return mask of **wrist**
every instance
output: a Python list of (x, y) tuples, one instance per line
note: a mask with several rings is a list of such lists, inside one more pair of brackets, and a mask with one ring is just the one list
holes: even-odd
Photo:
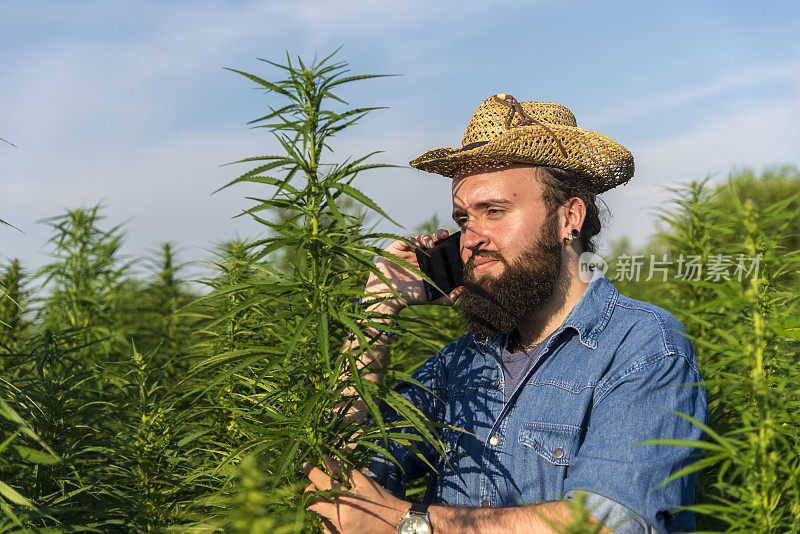
[(411, 508), (412, 503), (408, 501), (402, 500), (398, 508), (397, 506), (394, 510), (395, 512), (393, 515), (391, 523), (395, 528), (395, 531), (403, 521), (408, 514)]
[(363, 332), (372, 339), (373, 345), (382, 346), (390, 346), (392, 339), (396, 333), (396, 329), (399, 328), (399, 323), (394, 322), (392, 323), (378, 323), (381, 324), (385, 324), (390, 325), (391, 328), (383, 329), (373, 325), (368, 326), (363, 329)]
[(390, 316), (385, 318), (381, 317), (376, 317), (372, 318), (373, 321), (384, 322), (391, 322), (391, 316), (393, 316), (399, 315), (402, 310), (406, 305), (400, 298), (383, 298), (372, 295), (361, 300), (368, 304), (365, 309), (365, 313), (373, 313), (379, 315), (383, 315)]

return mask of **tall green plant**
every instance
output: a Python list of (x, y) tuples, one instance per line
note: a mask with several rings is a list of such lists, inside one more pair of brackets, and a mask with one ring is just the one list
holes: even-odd
[[(707, 452), (702, 460), (677, 475), (702, 469), (696, 509), (701, 527), (735, 533), (753, 532), (762, 533), (795, 532), (800, 528), (800, 463), (797, 452), (800, 448), (800, 397), (795, 386), (800, 382), (798, 366), (797, 295), (790, 282), (799, 265), (797, 250), (784, 250), (785, 237), (795, 232), (790, 223), (800, 217), (795, 196), (761, 204), (740, 196), (731, 182), (726, 203), (704, 197), (702, 188), (694, 184), (685, 190), (681, 207), (689, 209), (667, 219), (672, 250), (705, 251), (704, 258), (727, 259), (731, 263), (728, 277), (673, 280), (672, 289), (675, 302), (686, 304), (681, 317), (692, 337), (708, 387), (710, 422), (705, 428), (710, 442), (699, 445)], [(741, 261), (749, 269), (745, 276), (733, 276)], [(702, 214), (701, 218), (687, 215)]]
[[(280, 154), (248, 158), (240, 162), (258, 163), (256, 167), (225, 186), (246, 182), (258, 184), (272, 190), (245, 212), (271, 231), (271, 235), (252, 244), (260, 277), (236, 287), (220, 288), (216, 294), (247, 290), (252, 296), (255, 326), (271, 330), (268, 346), (250, 344), (206, 360), (199, 368), (207, 370), (222, 363), (235, 365), (225, 371), (225, 376), (235, 376), (240, 388), (248, 393), (235, 413), (238, 428), (243, 429), (243, 444), (229, 458), (234, 462), (246, 451), (258, 453), (266, 466), (270, 488), (292, 487), (303, 478), (301, 464), (306, 460), (321, 466), (323, 454), (339, 458), (344, 464), (361, 466), (371, 451), (386, 451), (378, 439), (395, 439), (413, 447), (414, 435), (441, 444), (421, 413), (387, 388), (362, 378), (359, 362), (371, 342), (361, 330), (370, 321), (359, 302), (374, 255), (382, 254), (376, 240), (393, 236), (363, 231), (360, 219), (339, 209), (336, 200), (347, 196), (381, 216), (389, 217), (352, 183), (361, 172), (388, 167), (368, 161), (374, 153), (340, 162), (328, 161), (333, 136), (356, 123), (375, 107), (350, 108), (333, 92), (345, 84), (378, 77), (374, 75), (349, 75), (345, 62), (333, 62), (332, 55), (309, 64), (287, 58), (287, 64), (267, 63), (281, 70), (287, 77), (274, 82), (234, 69), (283, 102), (252, 123), (269, 130), (282, 149)], [(345, 417), (353, 399), (351, 392), (356, 391), (374, 420), (374, 427), (365, 430)], [(419, 434), (400, 434), (382, 420), (378, 407), (382, 401), (407, 417), (405, 422), (394, 426), (414, 426)], [(289, 250), (296, 261), (288, 272), (258, 262), (277, 249)], [(279, 209), (289, 214), (279, 222), (269, 221), (264, 215)], [(341, 349), (347, 339), (358, 339), (361, 348), (353, 352)], [(344, 449), (351, 440), (358, 446), (354, 449)], [(272, 510), (282, 509), (281, 503), (273, 503)], [(297, 494), (293, 505), (301, 503)]]
[(303, 521), (301, 516), (287, 514), (277, 518), (274, 512), (274, 502), (281, 499), (290, 501), (293, 496), (292, 488), (285, 488), (277, 496), (255, 455), (247, 455), (236, 469), (234, 489), (221, 502), (221, 507), (224, 511), (216, 522), (216, 527), (229, 534), (288, 534), (302, 527)]
[(208, 320), (201, 332), (205, 337), (204, 350), (217, 356), (212, 361), (207, 360), (198, 367), (196, 377), (205, 384), (204, 391), (210, 405), (210, 410), (218, 419), (217, 430), (219, 439), (236, 447), (241, 437), (235, 415), (238, 406), (249, 401), (252, 381), (249, 365), (258, 359), (241, 361), (249, 345), (267, 345), (273, 329), (257, 320), (259, 308), (268, 303), (253, 290), (253, 280), (261, 274), (256, 254), (250, 241), (236, 239), (220, 244), (214, 252), (214, 258), (208, 263), (212, 269), (212, 277), (201, 281), (214, 291), (202, 301), (204, 307), (202, 317)]
[(68, 210), (63, 214), (43, 221), (52, 228), (53, 234), (48, 241), (54, 261), (46, 265), (36, 274), (43, 279), (43, 285), (50, 293), (43, 302), (42, 313), (44, 326), (56, 330), (70, 330), (83, 332), (85, 342), (107, 354), (111, 351), (109, 343), (94, 344), (98, 340), (111, 338), (122, 325), (116, 310), (120, 286), (131, 264), (121, 262), (120, 251), (123, 241), (120, 225), (107, 230), (100, 227), (103, 217), (100, 212), (103, 206), (97, 205), (91, 208)]
[[(24, 315), (31, 292), (26, 288), (27, 274), (23, 268), (20, 260), (15, 258), (0, 270), (0, 311), (0, 354), (13, 351), (16, 347), (29, 324)], [(5, 358), (0, 364), (0, 368), (8, 368), (15, 363)]]
[[(24, 526), (33, 518), (39, 516), (40, 512), (24, 493), (29, 488), (20, 486), (18, 477), (8, 476), (10, 466), (19, 464), (23, 462), (39, 466), (57, 464), (59, 459), (30, 426), (8, 403), (0, 398), (0, 417), (3, 423), (0, 427), (0, 470), (6, 474), (0, 482), (0, 532), (32, 532)], [(20, 438), (24, 439), (27, 443), (23, 445)]]
[(253, 315), (260, 299), (254, 299), (254, 291), (251, 285), (254, 278), (260, 275), (261, 268), (258, 262), (259, 256), (254, 249), (251, 241), (236, 239), (220, 244), (214, 252), (214, 258), (208, 263), (212, 270), (212, 277), (201, 282), (213, 290), (212, 296), (203, 300), (207, 306), (206, 318), (212, 320), (205, 329), (205, 333), (212, 339), (211, 351), (218, 353), (233, 351), (245, 346), (249, 340), (262, 334), (254, 331)]
[(142, 304), (139, 308), (143, 323), (136, 337), (147, 336), (146, 345), (140, 348), (143, 352), (155, 351), (157, 364), (166, 367), (166, 379), (173, 383), (181, 380), (190, 366), (190, 359), (198, 340), (195, 334), (198, 324), (194, 317), (195, 311), (191, 304), (196, 298), (183, 277), (188, 264), (177, 261), (176, 244), (169, 242), (161, 244), (157, 256), (150, 261), (151, 279), (139, 296)]
[[(767, 167), (760, 172), (745, 167), (731, 172), (727, 183), (718, 184), (714, 189), (717, 201), (720, 206), (728, 209), (730, 213), (737, 213), (736, 198), (749, 199), (753, 204), (753, 209), (760, 214), (769, 207), (786, 199), (792, 198), (784, 213), (786, 215), (792, 217), (800, 213), (800, 199), (795, 195), (800, 188), (800, 169), (795, 165), (774, 165)], [(776, 226), (770, 226), (771, 222), (762, 220), (763, 230), (769, 235), (777, 239), (780, 246), (786, 251), (800, 250), (800, 232), (793, 230), (800, 225), (800, 220), (793, 219), (787, 229), (780, 230), (785, 221), (775, 221)]]
[[(15, 374), (0, 377), (0, 397), (7, 399), (10, 406), (25, 419), (30, 427), (62, 461), (53, 464), (37, 465), (37, 461), (24, 459), (3, 467), (0, 479), (12, 479), (21, 487), (26, 488), (30, 499), (38, 506), (39, 514), (29, 515), (26, 526), (39, 528), (57, 526), (67, 528), (107, 525), (120, 516), (113, 490), (102, 474), (107, 465), (110, 437), (106, 429), (104, 405), (99, 395), (91, 386), (94, 375), (84, 361), (86, 348), (82, 343), (82, 332), (45, 332), (22, 342), (13, 356), (19, 364)], [(31, 438), (21, 437), (30, 448), (39, 445)]]
[(110, 466), (106, 475), (112, 480), (123, 511), (125, 530), (144, 534), (164, 532), (168, 527), (185, 523), (180, 513), (181, 509), (194, 496), (190, 477), (192, 460), (184, 448), (192, 439), (192, 434), (199, 426), (189, 419), (179, 403), (179, 397), (165, 378), (168, 368), (158, 356), (156, 350), (143, 354), (134, 349), (128, 359), (115, 365), (114, 381), (119, 391), (113, 406), (119, 430), (114, 439)]

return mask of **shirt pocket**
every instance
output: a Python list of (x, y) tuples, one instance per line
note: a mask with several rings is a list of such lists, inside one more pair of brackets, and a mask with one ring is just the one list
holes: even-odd
[(521, 487), (523, 500), (530, 503), (557, 500), (562, 497), (564, 481), (570, 464), (577, 454), (580, 443), (580, 427), (562, 424), (535, 422), (528, 422), (519, 431), (518, 440), (522, 450), (522, 460), (521, 464), (523, 483)]

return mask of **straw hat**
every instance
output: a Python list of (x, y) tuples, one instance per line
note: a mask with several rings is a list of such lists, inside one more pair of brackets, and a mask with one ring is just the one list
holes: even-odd
[(429, 151), (410, 162), (411, 167), (453, 178), (464, 167), (471, 169), (517, 163), (555, 167), (574, 172), (585, 177), (593, 193), (598, 194), (630, 180), (634, 173), (633, 157), (629, 150), (606, 136), (577, 127), (574, 115), (565, 107), (555, 103), (539, 102), (518, 102), (513, 96), (501, 93), (484, 100), (474, 113), (467, 127), (460, 149), (442, 148)]

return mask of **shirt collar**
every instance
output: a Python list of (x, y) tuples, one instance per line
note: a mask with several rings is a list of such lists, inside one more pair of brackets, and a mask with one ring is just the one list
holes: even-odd
[(619, 294), (613, 285), (599, 269), (593, 269), (593, 276), (582, 296), (563, 322), (557, 333), (567, 328), (571, 327), (577, 331), (581, 342), (586, 346), (593, 349), (597, 347), (597, 341), (600, 334), (608, 324)]
[[(564, 330), (570, 327), (577, 331), (581, 343), (592, 349), (596, 348), (599, 335), (607, 325), (619, 294), (616, 289), (600, 270), (593, 268), (593, 276), (579, 301), (572, 309), (560, 327), (550, 337), (555, 338)], [(483, 338), (479, 337), (474, 338), (475, 343), (484, 351), (500, 353), (507, 342), (507, 334)]]

